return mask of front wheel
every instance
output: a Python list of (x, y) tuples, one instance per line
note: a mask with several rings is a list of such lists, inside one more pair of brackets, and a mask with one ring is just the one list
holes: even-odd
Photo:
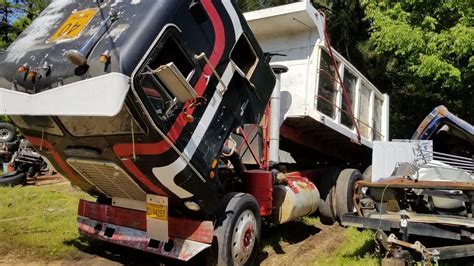
[(255, 198), (249, 194), (241, 193), (230, 193), (224, 197), (223, 202), (217, 213), (216, 228), (214, 232), (217, 242), (217, 265), (254, 265), (259, 251), (259, 245), (261, 233), (261, 219), (259, 211), (259, 206)]

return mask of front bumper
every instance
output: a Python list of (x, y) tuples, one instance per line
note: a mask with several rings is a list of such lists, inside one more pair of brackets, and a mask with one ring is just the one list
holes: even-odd
[(200, 221), (183, 218), (177, 218), (169, 217), (169, 231), (170, 239), (167, 243), (154, 240), (147, 237), (146, 226), (146, 216), (145, 212), (89, 202), (81, 200), (79, 204), (78, 217), (78, 228), (81, 235), (107, 242), (140, 250), (151, 253), (185, 261), (189, 260), (204, 250), (211, 246), (213, 237), (213, 223), (210, 221)]

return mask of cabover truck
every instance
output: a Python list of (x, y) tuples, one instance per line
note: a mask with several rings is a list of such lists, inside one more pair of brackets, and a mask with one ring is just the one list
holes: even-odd
[(212, 250), (212, 263), (222, 265), (253, 264), (258, 253), (262, 223), (282, 224), (317, 212), (324, 222), (333, 223), (344, 213), (352, 209), (352, 185), (371, 162), (372, 141), (388, 139), (388, 96), (381, 93), (344, 58), (331, 48), (325, 33), (324, 16), (305, 1), (243, 14), (232, 0), (186, 0), (180, 1), (126, 0), (79, 1), (54, 0), (0, 57), (0, 113), (8, 115), (30, 142), (75, 186), (96, 197), (96, 202), (82, 200), (79, 204), (77, 222), (80, 233), (88, 237), (185, 261), (205, 250)]

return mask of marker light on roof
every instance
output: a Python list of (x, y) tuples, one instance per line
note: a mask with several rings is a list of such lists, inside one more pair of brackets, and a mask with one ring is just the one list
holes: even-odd
[(24, 63), (26, 64), (21, 65), (18, 69), (19, 74), (20, 73), (24, 73), (28, 72), (29, 69), (28, 64)]
[(109, 62), (110, 58), (109, 51), (107, 50), (103, 53), (102, 53), (99, 59), (100, 62), (104, 64)]
[(35, 80), (37, 73), (36, 71), (32, 70), (28, 72), (27, 77), (29, 80)]

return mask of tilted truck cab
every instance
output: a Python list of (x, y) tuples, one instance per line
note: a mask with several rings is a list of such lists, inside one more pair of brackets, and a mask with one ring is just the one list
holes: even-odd
[(112, 202), (114, 206), (146, 210), (147, 195), (159, 195), (170, 201), (164, 205), (169, 213), (158, 213), (159, 218), (185, 215), (201, 219), (210, 219), (214, 214), (223, 196), (213, 172), (224, 143), (235, 129), (244, 124), (259, 123), (275, 84), (275, 77), (268, 63), (269, 59), (261, 50), (241, 13), (233, 1), (156, 1), (152, 0), (132, 1), (89, 1), (55, 0), (39, 16), (0, 57), (0, 112), (9, 115), (22, 132), (53, 165), (75, 185), (98, 197), (99, 202)]
[[(70, 178), (73, 183), (93, 194), (144, 201), (147, 192), (173, 196), (173, 207), (180, 208), (184, 201), (196, 201), (204, 216), (213, 214), (219, 201), (216, 180), (209, 178), (212, 164), (230, 133), (243, 123), (258, 123), (274, 86), (274, 76), (263, 53), (256, 42), (244, 19), (231, 1), (65, 1), (53, 1), (39, 17), (0, 58), (0, 86), (9, 90), (2, 90), (0, 101), (2, 112), (11, 115), (13, 121), (35, 145), (42, 143), (46, 153), (58, 170)], [(101, 172), (120, 168), (121, 174), (113, 179), (102, 180), (90, 169), (97, 162), (105, 159), (107, 166)], [(133, 193), (124, 192), (120, 185), (126, 185)]]

